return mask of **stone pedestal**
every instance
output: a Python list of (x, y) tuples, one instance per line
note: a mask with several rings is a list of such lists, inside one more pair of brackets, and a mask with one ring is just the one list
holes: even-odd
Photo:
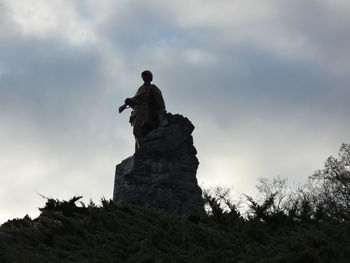
[(162, 209), (172, 213), (181, 214), (190, 214), (188, 213), (204, 214), (202, 195), (202, 191), (197, 182), (196, 173), (199, 164), (196, 154), (197, 152), (193, 144), (192, 132), (195, 128), (188, 119), (180, 115), (174, 115), (167, 113), (162, 119), (159, 127), (149, 132), (142, 142), (142, 149), (133, 155), (120, 163), (116, 168), (113, 199), (115, 201), (123, 201), (150, 208)]

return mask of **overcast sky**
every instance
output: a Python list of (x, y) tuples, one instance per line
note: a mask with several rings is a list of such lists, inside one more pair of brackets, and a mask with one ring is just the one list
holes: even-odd
[(317, 169), (322, 168), (326, 157), (336, 154), (342, 142), (349, 143), (350, 53), (350, 2), (346, 0), (268, 0), (178, 0), (174, 1), (154, 0), (143, 1), (129, 0), (0, 0), (0, 223), (15, 217), (36, 216), (44, 201), (38, 194), (65, 200), (75, 195), (83, 195), (86, 202), (90, 199), (98, 203), (102, 196), (112, 198), (115, 165), (132, 154), (134, 141), (128, 121), (129, 112), (117, 115), (117, 107), (121, 105), (125, 98), (133, 95), (141, 84), (140, 73), (147, 68), (153, 72), (155, 84), (162, 90), (168, 111), (185, 115), (192, 121), (196, 128), (193, 134), (200, 164), (197, 176), (199, 183), (207, 186), (220, 185), (233, 187), (235, 191), (253, 195), (258, 177), (288, 177), (291, 182), (303, 182)]

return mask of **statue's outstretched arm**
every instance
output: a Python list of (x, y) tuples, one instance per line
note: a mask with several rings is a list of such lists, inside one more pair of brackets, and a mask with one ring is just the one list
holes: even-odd
[(140, 105), (141, 104), (143, 99), (144, 93), (140, 93), (142, 94), (136, 95), (135, 96), (131, 98), (127, 98), (125, 101), (125, 105), (126, 104), (133, 108), (137, 105)]

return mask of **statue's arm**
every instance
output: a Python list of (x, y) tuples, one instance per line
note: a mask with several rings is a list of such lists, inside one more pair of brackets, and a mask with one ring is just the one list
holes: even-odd
[(142, 102), (142, 98), (144, 94), (145, 93), (141, 93), (137, 92), (135, 96), (131, 98), (127, 98), (125, 101), (125, 105), (126, 104), (133, 108), (137, 105), (140, 105)]
[(133, 98), (126, 98), (128, 99), (124, 99), (126, 100), (124, 101), (126, 105), (131, 106), (129, 107), (134, 108), (136, 104), (134, 103)]

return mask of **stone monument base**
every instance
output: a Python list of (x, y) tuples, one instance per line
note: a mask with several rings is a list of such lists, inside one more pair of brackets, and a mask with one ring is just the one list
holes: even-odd
[(160, 126), (151, 131), (147, 135), (142, 141), (142, 148), (132, 156), (126, 159), (116, 166), (113, 200), (126, 202), (150, 208), (162, 209), (171, 213), (182, 214), (204, 214), (204, 210), (202, 196), (202, 191), (197, 182), (196, 174), (199, 162), (196, 156), (197, 152), (193, 144), (192, 132), (195, 128), (188, 119), (180, 115), (174, 115), (167, 113), (162, 117)]

